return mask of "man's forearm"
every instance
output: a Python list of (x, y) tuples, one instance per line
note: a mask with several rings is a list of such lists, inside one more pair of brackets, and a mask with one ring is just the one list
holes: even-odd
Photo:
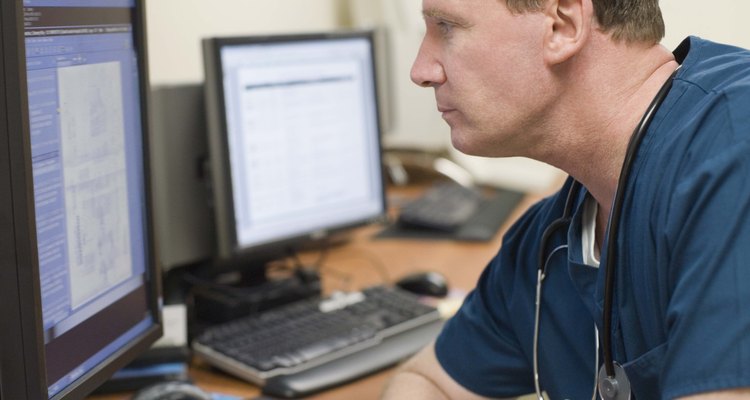
[(400, 369), (389, 382), (386, 387), (381, 398), (383, 400), (396, 400), (400, 399), (417, 400), (425, 399), (426, 400), (449, 400), (449, 397), (444, 393), (429, 379), (423, 375), (406, 369)]
[(397, 372), (387, 385), (382, 396), (382, 400), (447, 400), (451, 399), (474, 400), (481, 400), (485, 398), (472, 393), (453, 380), (442, 368), (435, 355), (434, 343), (429, 345), (401, 366)]

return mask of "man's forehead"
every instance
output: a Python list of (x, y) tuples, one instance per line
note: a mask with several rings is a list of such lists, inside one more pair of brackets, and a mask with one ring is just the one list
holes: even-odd
[(426, 18), (440, 19), (444, 19), (451, 20), (457, 22), (460, 20), (465, 22), (465, 18), (457, 10), (453, 10), (449, 8), (433, 7), (423, 9), (423, 16)]
[(448, 19), (469, 24), (471, 19), (479, 17), (490, 8), (499, 7), (505, 7), (505, 2), (502, 0), (423, 0), (423, 15), (425, 18)]
[(425, 0), (423, 3), (423, 9), (422, 13), (425, 18), (446, 19), (458, 22), (464, 22), (468, 23), (468, 19), (475, 14), (471, 11), (476, 11), (479, 5), (488, 0)]

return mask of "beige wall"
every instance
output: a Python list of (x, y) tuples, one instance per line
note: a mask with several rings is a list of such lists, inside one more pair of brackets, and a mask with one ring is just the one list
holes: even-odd
[[(710, 40), (728, 43), (750, 48), (750, 25), (747, 21), (747, 17), (750, 13), (750, 0), (715, 0), (710, 2), (703, 0), (660, 0), (666, 26), (666, 36), (662, 44), (673, 50), (687, 35), (694, 34)], [(546, 186), (557, 181), (557, 170), (532, 160), (518, 158), (502, 159), (487, 159), (463, 155), (453, 151), (452, 155), (484, 182), (524, 190), (544, 190)], [(440, 117), (433, 110), (418, 107), (407, 109), (409, 102), (398, 109), (402, 118), (425, 119)], [(411, 134), (415, 142), (432, 137), (445, 135), (442, 129), (437, 128), (431, 132), (396, 132), (402, 134)], [(419, 0), (351, 0), (365, 2), (374, 1), (382, 3), (404, 1), (408, 3), (419, 2)], [(401, 73), (408, 72), (408, 62), (400, 62)], [(402, 57), (413, 58), (413, 50), (407, 48)], [(414, 18), (402, 18), (398, 25), (403, 26)], [(430, 117), (419, 115), (419, 111), (424, 110), (431, 113)], [(407, 12), (414, 7), (401, 7), (401, 11)], [(407, 121), (402, 126), (414, 126)], [(421, 126), (432, 126), (424, 122)], [(402, 83), (408, 81), (401, 78)], [(406, 45), (401, 45), (402, 51)]]
[[(196, 82), (202, 80), (202, 61), (199, 41), (206, 36), (263, 33), (313, 31), (333, 29), (349, 22), (348, 10), (353, 9), (354, 20), (362, 25), (391, 24), (413, 32), (413, 42), (417, 42), (420, 31), (419, 0), (148, 0), (147, 5), (151, 78), (153, 83)], [(750, 48), (750, 25), (745, 21), (750, 13), (750, 2), (745, 0), (660, 0), (667, 26), (667, 35), (663, 44), (672, 49), (688, 34), (694, 34), (715, 40), (734, 43)], [(407, 67), (417, 44), (412, 43), (395, 56), (407, 61), (399, 61), (398, 74), (408, 74)], [(408, 79), (395, 79), (400, 84), (409, 84)], [(408, 110), (400, 112), (409, 114)]]
[[(288, 32), (319, 31), (351, 25), (362, 27), (390, 26), (392, 43), (390, 51), (389, 71), (390, 92), (383, 107), (390, 112), (391, 127), (386, 142), (395, 145), (420, 146), (430, 148), (449, 147), (448, 130), (437, 112), (430, 91), (415, 87), (409, 80), (408, 72), (423, 31), (420, 13), (420, 0), (148, 0), (147, 4), (151, 79), (153, 84), (200, 82), (203, 78), (202, 58), (200, 40), (208, 36)], [(745, 21), (750, 12), (750, 0), (660, 0), (668, 31), (663, 45), (673, 49), (687, 34), (696, 34), (705, 38), (750, 48), (750, 25)], [(457, 158), (485, 182), (527, 190), (543, 189), (549, 182), (555, 181), (556, 170), (529, 160), (521, 159), (487, 160), (455, 154)]]
[(203, 80), (202, 56), (200, 42), (205, 37), (224, 35), (245, 35), (261, 33), (320, 31), (334, 29), (340, 24), (341, 14), (340, 0), (147, 0), (147, 22), (151, 80), (153, 84), (199, 82)]
[(663, 43), (669, 48), (673, 48), (680, 43), (683, 38), (690, 34), (697, 35), (710, 40), (734, 44), (750, 49), (750, 25), (747, 21), (750, 10), (750, 3), (746, 0), (661, 0), (660, 3), (664, 17), (667, 30), (667, 34)]

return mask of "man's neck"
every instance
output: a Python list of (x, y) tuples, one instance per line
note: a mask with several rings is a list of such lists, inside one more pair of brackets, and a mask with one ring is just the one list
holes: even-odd
[(564, 153), (551, 152), (545, 161), (562, 169), (578, 180), (587, 188), (599, 205), (600, 227), (606, 224), (606, 218), (609, 214), (616, 190), (628, 142), (645, 111), (664, 83), (678, 66), (671, 53), (660, 45), (647, 48), (608, 43), (602, 43), (609, 45), (596, 48), (589, 54), (582, 57), (591, 57), (580, 64), (588, 69), (574, 72), (581, 75), (581, 80), (573, 80), (567, 97), (570, 102), (564, 112), (570, 114), (564, 119), (568, 122), (561, 136), (565, 142), (558, 147), (570, 150)]

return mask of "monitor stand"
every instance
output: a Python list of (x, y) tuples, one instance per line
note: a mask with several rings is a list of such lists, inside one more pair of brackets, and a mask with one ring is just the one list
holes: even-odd
[[(233, 271), (218, 268), (223, 272), (217, 274), (215, 265), (208, 264), (193, 266), (182, 271), (179, 280), (187, 285), (184, 296), (191, 321), (190, 337), (193, 337), (208, 326), (230, 321), (292, 302), (321, 295), (321, 281), (316, 269), (301, 267), (283, 275), (275, 274), (270, 277), (265, 263), (260, 267), (244, 268)], [(176, 274), (181, 272), (169, 271)]]

